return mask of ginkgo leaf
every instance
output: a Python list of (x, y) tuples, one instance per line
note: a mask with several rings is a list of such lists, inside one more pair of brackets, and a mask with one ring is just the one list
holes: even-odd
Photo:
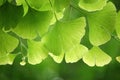
[(6, 33), (1, 30), (0, 31), (0, 57), (7, 55), (6, 54), (11, 52), (18, 46), (19, 42), (17, 39)]
[(28, 61), (29, 63), (34, 65), (37, 64), (41, 63), (48, 55), (48, 52), (44, 46), (41, 42), (31, 41), (33, 40), (28, 40)]
[(89, 37), (90, 41), (93, 45), (98, 46), (103, 44), (107, 42), (111, 39), (111, 34), (114, 30), (115, 26), (116, 14), (116, 9), (114, 5), (114, 3), (113, 5), (110, 1), (104, 8), (103, 10), (96, 12), (88, 13), (87, 15), (89, 30)]
[(79, 45), (74, 46), (74, 47), (67, 52), (65, 54), (65, 59), (67, 63), (72, 63), (76, 62), (82, 58), (85, 54), (85, 53), (89, 52), (88, 51), (87, 47), (84, 46), (79, 44)]
[(64, 53), (61, 53), (61, 54), (57, 56), (52, 53), (49, 53), (49, 54), (53, 59), (56, 63), (61, 63), (64, 57)]
[(96, 66), (94, 65), (102, 67), (103, 66), (107, 64), (112, 60), (110, 56), (103, 51), (98, 47), (93, 47), (88, 53), (83, 56), (83, 61), (90, 66)]
[(7, 30), (11, 28), (17, 27), (16, 26), (17, 24), (22, 17), (23, 13), (23, 10), (21, 6), (16, 6), (6, 2), (3, 6), (0, 7), (0, 27), (3, 27)]
[(12, 65), (16, 56), (16, 54), (7, 54), (4, 56), (0, 57), (0, 65), (4, 65), (8, 64)]
[[(29, 5), (30, 7), (36, 10), (41, 11), (46, 11), (51, 10), (51, 6), (49, 0), (35, 0), (37, 1), (31, 0), (26, 0), (26, 1)], [(51, 0), (51, 1), (52, 1), (53, 0)]]
[(50, 52), (51, 53), (56, 54), (54, 55), (58, 55), (62, 53), (67, 51), (68, 50), (73, 47), (73, 45), (79, 44), (80, 42), (80, 41), (84, 35), (85, 33), (85, 25), (86, 27), (85, 18), (83, 17), (73, 20), (64, 22), (57, 21), (54, 25), (51, 26), (48, 33), (44, 36), (42, 40), (46, 47)]
[(29, 9), (27, 4), (25, 0), (16, 0), (16, 4), (19, 6), (22, 5), (24, 10), (24, 12), (23, 16), (25, 16), (27, 14), (28, 10)]
[(117, 15), (116, 24), (116, 31), (119, 38), (120, 40), (120, 10)]
[(16, 27), (17, 28), (13, 29), (13, 32), (17, 33), (16, 34), (24, 39), (33, 39), (37, 37), (37, 35), (38, 33), (41, 37), (46, 31), (47, 33), (49, 25), (52, 15), (52, 13), (50, 11), (40, 12), (32, 10), (30, 10), (27, 15), (23, 17)]
[(80, 0), (79, 3), (79, 7), (87, 11), (92, 12), (90, 11), (102, 10), (103, 8), (106, 4), (108, 0)]
[(117, 58), (116, 56), (116, 60), (120, 63), (120, 56), (118, 56)]

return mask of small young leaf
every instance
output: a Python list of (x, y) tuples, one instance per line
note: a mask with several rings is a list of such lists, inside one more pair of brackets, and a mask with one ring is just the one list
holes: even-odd
[(83, 56), (83, 61), (90, 66), (96, 66), (94, 65), (101, 67), (107, 64), (112, 60), (111, 57), (104, 52), (98, 47), (93, 47), (87, 54)]
[(90, 12), (93, 11), (102, 10), (103, 8), (106, 4), (108, 0), (80, 0), (79, 4), (80, 8), (84, 9), (85, 10)]
[(57, 21), (54, 25), (50, 26), (52, 27), (50, 28), (48, 33), (44, 36), (42, 40), (44, 43), (46, 47), (49, 51), (55, 55), (59, 55), (64, 52), (65, 52), (71, 48), (74, 47), (72, 46), (80, 43), (80, 41), (84, 35), (85, 33), (85, 25), (86, 27), (85, 18), (83, 17), (81, 18), (77, 18), (79, 19), (63, 22)]
[(87, 16), (89, 29), (89, 37), (90, 41), (94, 46), (98, 46), (103, 44), (107, 42), (111, 39), (111, 33), (114, 31), (116, 18), (116, 9), (114, 5), (114, 3), (113, 5), (110, 1), (104, 8), (103, 10), (96, 12), (89, 13)]
[(48, 54), (48, 52), (45, 48), (41, 42), (31, 41), (33, 40), (28, 40), (28, 61), (29, 63), (34, 65), (37, 64), (41, 63), (47, 56)]
[(72, 49), (65, 53), (65, 59), (67, 63), (72, 63), (76, 62), (82, 58), (85, 54), (85, 53), (89, 52), (88, 51), (87, 47), (84, 46), (79, 44), (79, 45), (74, 46)]
[(120, 40), (120, 10), (117, 15), (116, 24), (116, 31), (119, 38)]

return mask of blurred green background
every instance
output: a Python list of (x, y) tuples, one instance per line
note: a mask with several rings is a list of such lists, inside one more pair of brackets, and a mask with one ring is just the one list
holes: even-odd
[[(50, 57), (49, 57), (42, 62), (41, 64), (35, 65), (31, 65), (27, 63), (25, 66), (21, 66), (19, 62), (21, 61), (21, 57), (20, 56), (16, 57), (15, 61), (13, 65), (8, 65), (0, 66), (0, 80), (120, 80), (120, 63), (119, 63), (114, 59), (118, 56), (120, 56), (120, 40), (118, 40), (114, 37), (112, 37), (112, 38), (109, 42), (104, 45), (100, 46), (102, 50), (109, 54), (113, 59), (111, 63), (103, 67), (90, 67), (87, 65), (81, 60), (80, 61), (76, 63), (70, 64), (65, 63), (65, 61), (59, 64), (54, 62), (52, 58)], [(88, 45), (86, 46), (90, 48), (91, 48), (91, 46), (87, 38), (88, 38), (88, 33), (86, 33), (86, 35), (83, 39), (82, 44)], [(117, 10), (120, 10), (120, 0), (110, 0), (114, 2), (117, 8)]]

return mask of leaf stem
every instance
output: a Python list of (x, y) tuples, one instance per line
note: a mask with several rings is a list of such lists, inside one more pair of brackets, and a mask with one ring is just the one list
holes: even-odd
[(49, 0), (52, 10), (54, 14), (56, 20), (58, 21), (57, 16), (54, 10), (53, 5), (51, 1), (52, 0)]

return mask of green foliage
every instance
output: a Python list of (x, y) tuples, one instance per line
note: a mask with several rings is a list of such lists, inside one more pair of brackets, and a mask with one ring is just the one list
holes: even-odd
[[(13, 63), (15, 57), (18, 56), (22, 55), (22, 62), (19, 64), (23, 65), (27, 62), (34, 65), (40, 63), (45, 59), (50, 56), (52, 57), (55, 62), (60, 63), (61, 63), (64, 58), (67, 63), (73, 63), (78, 61), (82, 58), (84, 62), (90, 66), (103, 66), (107, 64), (111, 61), (112, 58), (108, 55), (108, 53), (103, 51), (100, 47), (101, 45), (105, 45), (107, 42), (111, 40), (112, 36), (118, 39), (119, 38), (120, 40), (120, 12), (117, 12), (117, 10), (115, 6), (115, 4), (108, 0), (0, 0), (0, 65), (11, 64)], [(85, 37), (89, 37), (85, 39), (87, 39), (93, 47), (90, 50), (89, 45), (82, 44), (87, 40), (83, 41)], [(119, 61), (120, 61), (119, 57), (115, 58)], [(117, 36), (113, 33), (116, 32)], [(85, 34), (89, 33), (88, 36)]]

